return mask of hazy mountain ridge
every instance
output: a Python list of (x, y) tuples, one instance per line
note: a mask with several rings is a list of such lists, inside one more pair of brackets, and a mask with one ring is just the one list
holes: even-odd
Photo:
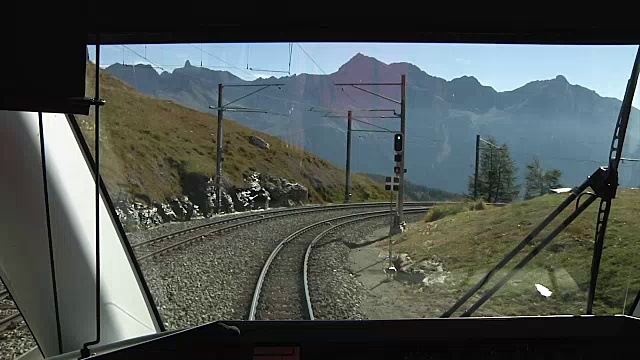
[[(599, 96), (595, 91), (570, 83), (562, 74), (553, 79), (533, 81), (513, 90), (501, 92), (482, 84), (472, 76), (463, 76), (449, 81), (430, 75), (413, 64), (403, 62), (388, 64), (358, 53), (334, 73), (327, 75), (303, 74), (278, 78), (258, 79), (252, 83), (286, 83), (281, 89), (272, 88), (241, 101), (237, 104), (290, 115), (286, 117), (264, 114), (228, 113), (224, 115), (255, 129), (267, 132), (306, 149), (340, 166), (344, 166), (346, 119), (324, 118), (320, 110), (335, 109), (400, 108), (391, 102), (350, 88), (335, 86), (337, 82), (399, 82), (401, 74), (407, 73), (407, 177), (417, 183), (457, 192), (466, 190), (467, 178), (473, 171), (476, 134), (493, 136), (500, 142), (507, 142), (520, 169), (537, 153), (546, 167), (557, 167), (564, 171), (563, 183), (579, 183), (599, 165), (606, 164), (610, 140), (620, 106), (620, 100)], [(217, 83), (248, 83), (228, 72), (196, 67), (187, 62), (183, 68), (159, 74), (148, 65), (112, 65), (106, 70), (146, 94), (174, 100), (186, 106), (205, 111), (217, 103)], [(353, 133), (352, 171), (389, 174), (393, 167), (391, 137), (379, 134)], [(626, 157), (636, 152), (640, 131), (638, 110), (634, 109), (625, 148)], [(368, 89), (394, 99), (400, 99), (400, 88), (392, 86), (373, 86)], [(247, 93), (248, 89), (224, 88), (224, 98), (226, 103)], [(397, 120), (370, 120), (393, 130), (399, 128)], [(632, 174), (623, 168), (620, 179), (623, 185), (631, 185)], [(354, 123), (354, 129), (366, 129), (366, 125)]]

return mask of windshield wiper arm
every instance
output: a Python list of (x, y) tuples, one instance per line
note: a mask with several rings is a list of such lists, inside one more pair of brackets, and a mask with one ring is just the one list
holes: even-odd
[(523, 267), (532, 259), (565, 228), (599, 197), (601, 198), (596, 226), (594, 252), (592, 259), (591, 276), (589, 287), (586, 314), (592, 314), (593, 303), (606, 229), (611, 206), (611, 200), (615, 197), (618, 185), (618, 166), (620, 161), (634, 96), (640, 70), (640, 48), (639, 46), (618, 116), (610, 150), (609, 166), (599, 168), (578, 187), (573, 189), (570, 195), (546, 218), (477, 283), (452, 306), (439, 317), (445, 318), (449, 317), (465, 303), (499, 271), (509, 262), (544, 229), (570, 204), (584, 191), (590, 186), (594, 192), (580, 207), (576, 202), (576, 209), (520, 262), (508, 273), (502, 278), (475, 303), (460, 316), (469, 316), (483, 304)]

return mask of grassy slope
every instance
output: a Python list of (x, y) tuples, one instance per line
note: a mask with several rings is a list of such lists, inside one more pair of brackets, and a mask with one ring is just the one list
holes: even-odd
[[(408, 253), (415, 259), (419, 260), (436, 255), (443, 259), (451, 275), (446, 285), (433, 287), (421, 294), (426, 298), (448, 299), (432, 315), (437, 316), (493, 266), (562, 201), (567, 195), (547, 195), (542, 197), (488, 210), (462, 213), (429, 223), (422, 223), (405, 234), (395, 250)], [(598, 201), (553, 241), (516, 276), (515, 280), (508, 283), (477, 311), (475, 315), (533, 315), (556, 314), (583, 314), (586, 301), (586, 292), (590, 278), (590, 269)], [(629, 290), (626, 305), (628, 311), (640, 287), (640, 225), (637, 221), (640, 210), (640, 190), (626, 189), (618, 192), (618, 198), (613, 201), (599, 277), (594, 312), (600, 314), (621, 313), (628, 285)], [(550, 298), (543, 298), (534, 288), (534, 283), (540, 283), (554, 292)], [(540, 234), (533, 245), (526, 247), (510, 264), (514, 265), (539, 242)], [(573, 204), (559, 217), (564, 218), (573, 208)], [(551, 227), (540, 235), (549, 234)]]
[[(186, 108), (169, 101), (145, 96), (107, 73), (101, 72), (101, 98), (106, 99), (106, 104), (101, 111), (101, 159), (103, 175), (113, 198), (121, 194), (145, 195), (155, 200), (161, 200), (181, 194), (179, 167), (185, 171), (211, 176), (215, 170), (215, 116)], [(242, 173), (251, 170), (286, 178), (309, 187), (314, 201), (338, 201), (343, 199), (344, 172), (326, 161), (269, 135), (249, 129), (233, 121), (225, 119), (224, 127), (225, 180), (236, 185), (242, 184)], [(382, 199), (384, 192), (383, 187), (359, 174), (352, 177), (354, 200)], [(79, 123), (93, 149), (93, 110), (89, 117), (79, 116)], [(95, 73), (95, 66), (91, 63), (88, 67), (87, 94), (93, 96)], [(256, 135), (265, 139), (271, 146), (268, 150), (261, 149), (249, 143), (250, 135)]]

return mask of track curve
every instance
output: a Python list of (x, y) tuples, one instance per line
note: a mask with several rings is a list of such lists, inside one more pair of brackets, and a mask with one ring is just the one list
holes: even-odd
[[(223, 219), (158, 237), (131, 246), (136, 253), (138, 261), (143, 261), (181, 246), (209, 235), (226, 231), (261, 222), (285, 217), (318, 212), (352, 209), (363, 209), (381, 207), (388, 207), (390, 203), (354, 203), (350, 204), (334, 204), (318, 206), (272, 210), (248, 214), (228, 219)], [(409, 202), (404, 204), (407, 208), (418, 206), (431, 206), (438, 202)], [(183, 239), (182, 235), (190, 234), (197, 231), (197, 234), (191, 235)], [(166, 245), (161, 243), (165, 240), (171, 240), (175, 240)]]
[[(313, 311), (310, 305), (310, 301), (306, 279), (306, 269), (311, 246), (324, 236), (337, 228), (373, 218), (391, 215), (388, 210), (380, 210), (346, 215), (320, 221), (300, 229), (289, 235), (276, 246), (267, 259), (257, 280), (248, 315), (248, 320), (265, 319), (295, 319), (304, 318), (309, 319), (313, 318)], [(326, 225), (334, 225), (334, 222), (347, 219), (353, 219), (331, 227), (314, 236), (310, 242), (293, 241), (308, 233), (315, 231)], [(429, 206), (416, 209), (407, 209), (404, 213), (412, 213), (428, 211)], [(270, 273), (273, 280), (268, 286), (270, 293), (265, 295), (264, 287)], [(274, 261), (277, 257), (281, 261), (274, 266)], [(284, 286), (278, 282), (285, 282)]]

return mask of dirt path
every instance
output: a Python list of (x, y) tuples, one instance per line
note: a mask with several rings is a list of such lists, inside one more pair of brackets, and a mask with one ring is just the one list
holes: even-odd
[[(383, 270), (388, 266), (387, 257), (388, 253), (387, 240), (382, 240), (364, 247), (350, 250), (349, 263), (351, 271), (367, 290), (360, 308), (369, 319), (390, 319), (436, 317), (441, 314), (445, 307), (453, 303), (454, 299), (437, 296), (430, 296), (428, 288), (422, 288), (410, 279), (405, 278), (390, 280)], [(381, 229), (367, 237), (372, 240), (383, 238), (387, 229)]]

